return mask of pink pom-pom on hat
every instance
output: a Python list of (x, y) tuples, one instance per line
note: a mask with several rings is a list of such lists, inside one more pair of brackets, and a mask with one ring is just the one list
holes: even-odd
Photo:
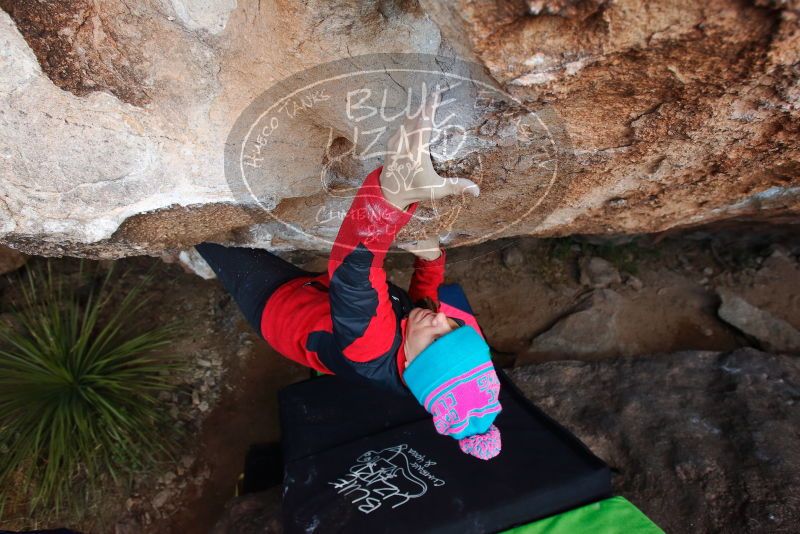
[(502, 446), (500, 431), (495, 425), (491, 425), (489, 429), (484, 433), (471, 436), (459, 440), (459, 444), (462, 451), (483, 460), (488, 460), (496, 456), (500, 453)]
[(404, 380), (415, 397), (431, 415), (437, 432), (459, 441), (462, 451), (485, 460), (495, 457), (500, 451), (500, 431), (492, 424), (503, 409), (499, 400), (500, 383), (491, 359), (490, 349), (480, 333), (471, 326), (462, 326), (435, 340), (410, 363), (403, 374)]

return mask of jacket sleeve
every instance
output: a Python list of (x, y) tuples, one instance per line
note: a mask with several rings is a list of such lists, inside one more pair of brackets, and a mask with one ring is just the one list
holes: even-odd
[(387, 252), (397, 234), (411, 218), (418, 205), (413, 204), (404, 212), (388, 202), (383, 196), (379, 180), (382, 167), (378, 167), (368, 175), (353, 201), (343, 221), (331, 252), (328, 267), (330, 282), (329, 296), (334, 339), (340, 351), (350, 360), (361, 362), (372, 360), (386, 354), (391, 349), (397, 330), (397, 320), (391, 303), (383, 264)]
[(444, 280), (446, 256), (444, 249), (440, 249), (442, 254), (437, 259), (428, 261), (418, 257), (414, 260), (414, 270), (409, 288), (409, 295), (413, 303), (426, 297), (430, 298), (434, 302), (438, 303), (438, 289)]

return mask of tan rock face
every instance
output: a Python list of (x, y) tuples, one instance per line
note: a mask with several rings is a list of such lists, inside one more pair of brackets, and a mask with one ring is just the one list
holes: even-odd
[[(264, 152), (266, 174), (259, 196), (269, 200), (256, 207), (237, 196), (226, 173), (225, 146), (243, 111), (278, 82), (337, 59), (359, 64), (361, 56), (374, 53), (456, 55), (486, 67), (487, 78), (509, 94), (504, 106), (472, 106), (473, 113), (460, 116), (471, 141), (467, 150), (434, 158), (442, 175), (480, 177), (482, 193), (447, 220), (448, 244), (455, 245), (503, 236), (654, 232), (734, 218), (796, 222), (800, 211), (800, 6), (797, 2), (671, 1), (399, 1), (255, 1), (148, 0), (134, 4), (113, 0), (67, 3), (0, 0), (0, 240), (31, 253), (115, 257), (183, 248), (209, 238), (274, 248), (325, 248), (337, 229), (336, 219), (320, 222), (318, 212), (341, 212), (348, 200), (331, 195), (319, 170), (326, 171), (334, 184), (355, 185), (381, 158), (353, 160), (337, 157), (368, 142), (354, 135), (353, 120), (339, 108), (321, 106), (296, 118), (282, 133), (282, 142)], [(551, 193), (531, 217), (519, 217), (542, 197), (534, 144), (519, 141), (518, 119), (527, 108), (548, 116), (556, 131), (558, 172)], [(398, 99), (413, 89), (395, 76), (390, 98)], [(418, 220), (403, 236), (418, 234), (425, 224)]]
[(140, 77), (145, 74), (141, 66), (141, 54), (120, 30), (114, 18), (123, 14), (114, 9), (103, 10), (100, 6), (85, 0), (70, 2), (47, 1), (43, 2), (17, 2), (13, 0), (3, 0), (0, 5), (14, 20), (22, 34), (29, 36), (28, 43), (36, 55), (42, 69), (58, 87), (82, 97), (94, 91), (108, 91), (124, 102), (142, 106), (150, 100), (142, 89)]
[(529, 98), (551, 101), (565, 118), (581, 165), (575, 183), (576, 201), (584, 207), (570, 223), (571, 229), (583, 232), (661, 230), (667, 227), (754, 213), (756, 204), (782, 198), (775, 206), (797, 207), (798, 173), (797, 130), (797, 11), (778, 12), (726, 2), (624, 2), (594, 3), (568, 17), (529, 17), (521, 9), (515, 13), (502, 12), (486, 18), (475, 15), (476, 47), (494, 75)]

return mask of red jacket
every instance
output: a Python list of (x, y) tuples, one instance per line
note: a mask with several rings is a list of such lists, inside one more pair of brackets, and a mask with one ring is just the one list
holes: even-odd
[(304, 276), (290, 281), (278, 288), (268, 300), (262, 315), (261, 330), (264, 337), (278, 352), (297, 362), (325, 373), (342, 375), (379, 384), (394, 390), (405, 390), (403, 383), (405, 321), (413, 303), (425, 297), (438, 301), (438, 289), (444, 278), (445, 253), (432, 262), (416, 258), (409, 293), (387, 282), (383, 265), (386, 254), (398, 233), (411, 218), (418, 205), (412, 204), (405, 212), (390, 204), (383, 196), (379, 181), (381, 166), (368, 175), (353, 201), (344, 219), (331, 252), (326, 273), (316, 276)]

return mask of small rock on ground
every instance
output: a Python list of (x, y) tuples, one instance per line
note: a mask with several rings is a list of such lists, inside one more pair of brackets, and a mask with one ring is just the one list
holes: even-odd
[(563, 318), (548, 330), (534, 338), (526, 354), (520, 356), (520, 361), (534, 361), (539, 358), (573, 357), (600, 357), (614, 355), (620, 353), (620, 333), (618, 329), (617, 316), (622, 299), (618, 293), (610, 289), (600, 289), (592, 292), (579, 306), (579, 310)]
[(616, 267), (605, 259), (597, 257), (591, 257), (587, 258), (582, 258), (580, 262), (580, 283), (585, 286), (597, 289), (606, 288), (613, 284), (617, 284), (621, 283), (621, 277)]
[(525, 256), (518, 246), (514, 246), (503, 248), (501, 258), (504, 266), (510, 269), (515, 269), (523, 265), (525, 261)]
[(739, 296), (728, 290), (717, 291), (721, 299), (721, 304), (718, 310), (719, 317), (744, 333), (758, 340), (765, 349), (776, 352), (800, 352), (800, 332), (787, 322), (762, 309), (755, 307)]

